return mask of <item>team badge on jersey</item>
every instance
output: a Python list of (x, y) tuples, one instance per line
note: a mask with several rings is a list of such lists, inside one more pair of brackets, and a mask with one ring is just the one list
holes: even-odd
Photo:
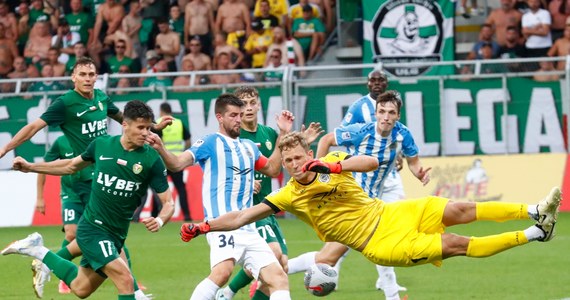
[(268, 150), (272, 150), (273, 146), (271, 142), (272, 141), (266, 140), (265, 145)]
[(330, 175), (328, 174), (319, 174), (319, 178), (318, 180), (323, 183), (328, 183), (330, 180)]
[(193, 145), (194, 147), (198, 147), (204, 143), (204, 140), (202, 139), (200, 139), (196, 141)]
[(102, 112), (104, 108), (103, 106), (103, 103), (102, 102), (98, 102), (98, 103), (99, 108)]
[(143, 168), (141, 164), (139, 163), (137, 163), (133, 165), (133, 170), (134, 174), (138, 174), (142, 172)]
[(348, 132), (344, 132), (341, 134), (341, 138), (344, 140), (348, 140), (351, 139), (351, 134)]

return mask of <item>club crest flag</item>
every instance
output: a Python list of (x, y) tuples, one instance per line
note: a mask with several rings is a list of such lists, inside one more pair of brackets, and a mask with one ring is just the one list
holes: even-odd
[[(448, 61), (454, 60), (454, 2), (449, 0), (432, 1), (428, 0), (395, 0), (389, 1), (383, 0), (377, 1), (363, 0), (364, 28), (363, 63), (381, 62), (385, 64), (394, 63), (408, 64), (412, 62), (423, 61), (431, 62)], [(399, 67), (385, 67), (385, 71), (400, 77), (411, 76), (452, 74), (454, 70), (452, 66), (408, 66)]]

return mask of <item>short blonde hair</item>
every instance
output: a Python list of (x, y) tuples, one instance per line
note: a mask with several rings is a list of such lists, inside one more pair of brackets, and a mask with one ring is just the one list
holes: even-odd
[(295, 131), (289, 133), (282, 137), (278, 146), (281, 152), (285, 150), (289, 150), (294, 148), (300, 145), (303, 149), (307, 151), (311, 149), (310, 148), (306, 141), (304, 136), (302, 133)]

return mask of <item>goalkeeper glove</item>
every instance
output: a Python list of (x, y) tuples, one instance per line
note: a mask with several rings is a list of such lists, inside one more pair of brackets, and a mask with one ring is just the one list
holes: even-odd
[(209, 233), (210, 229), (210, 225), (206, 222), (202, 222), (197, 224), (193, 223), (183, 223), (180, 230), (180, 234), (182, 241), (187, 242), (188, 242), (197, 236), (201, 234)]
[(308, 161), (302, 166), (302, 171), (305, 172), (310, 171), (320, 173), (330, 174), (331, 173), (337, 173), (337, 174), (342, 172), (342, 166), (339, 162), (331, 163), (323, 162), (317, 159), (313, 159)]

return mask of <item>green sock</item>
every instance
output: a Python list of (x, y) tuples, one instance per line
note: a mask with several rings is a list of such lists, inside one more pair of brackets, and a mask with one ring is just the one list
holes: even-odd
[(66, 248), (67, 245), (71, 243), (65, 239), (62, 241), (61, 248)]
[(130, 258), (130, 253), (126, 245), (123, 246), (123, 250), (125, 253), (125, 255), (127, 259), (128, 266), (131, 271), (132, 277), (133, 275), (134, 283), (134, 290), (135, 292), (139, 290), (138, 282), (137, 281), (132, 271), (131, 259)]
[(266, 295), (262, 292), (260, 290), (256, 290), (256, 291), (253, 297), (252, 296), (252, 300), (269, 300), (270, 298), (270, 297)]
[(78, 267), (70, 261), (63, 258), (50, 251), (47, 253), (42, 262), (48, 266), (53, 272), (56, 276), (62, 280), (69, 286), (71, 286), (71, 282), (77, 277), (78, 273)]
[(253, 279), (247, 275), (243, 269), (240, 269), (240, 270), (236, 275), (231, 281), (229, 284), (229, 288), (235, 293), (236, 293), (241, 289), (249, 284)]
[(71, 255), (71, 254), (67, 248), (67, 247), (63, 246), (57, 253), (54, 254), (56, 254), (62, 258), (66, 260), (70, 261), (75, 257)]
[(118, 300), (136, 300), (135, 296), (133, 295), (135, 294), (129, 294), (127, 295), (118, 295)]

